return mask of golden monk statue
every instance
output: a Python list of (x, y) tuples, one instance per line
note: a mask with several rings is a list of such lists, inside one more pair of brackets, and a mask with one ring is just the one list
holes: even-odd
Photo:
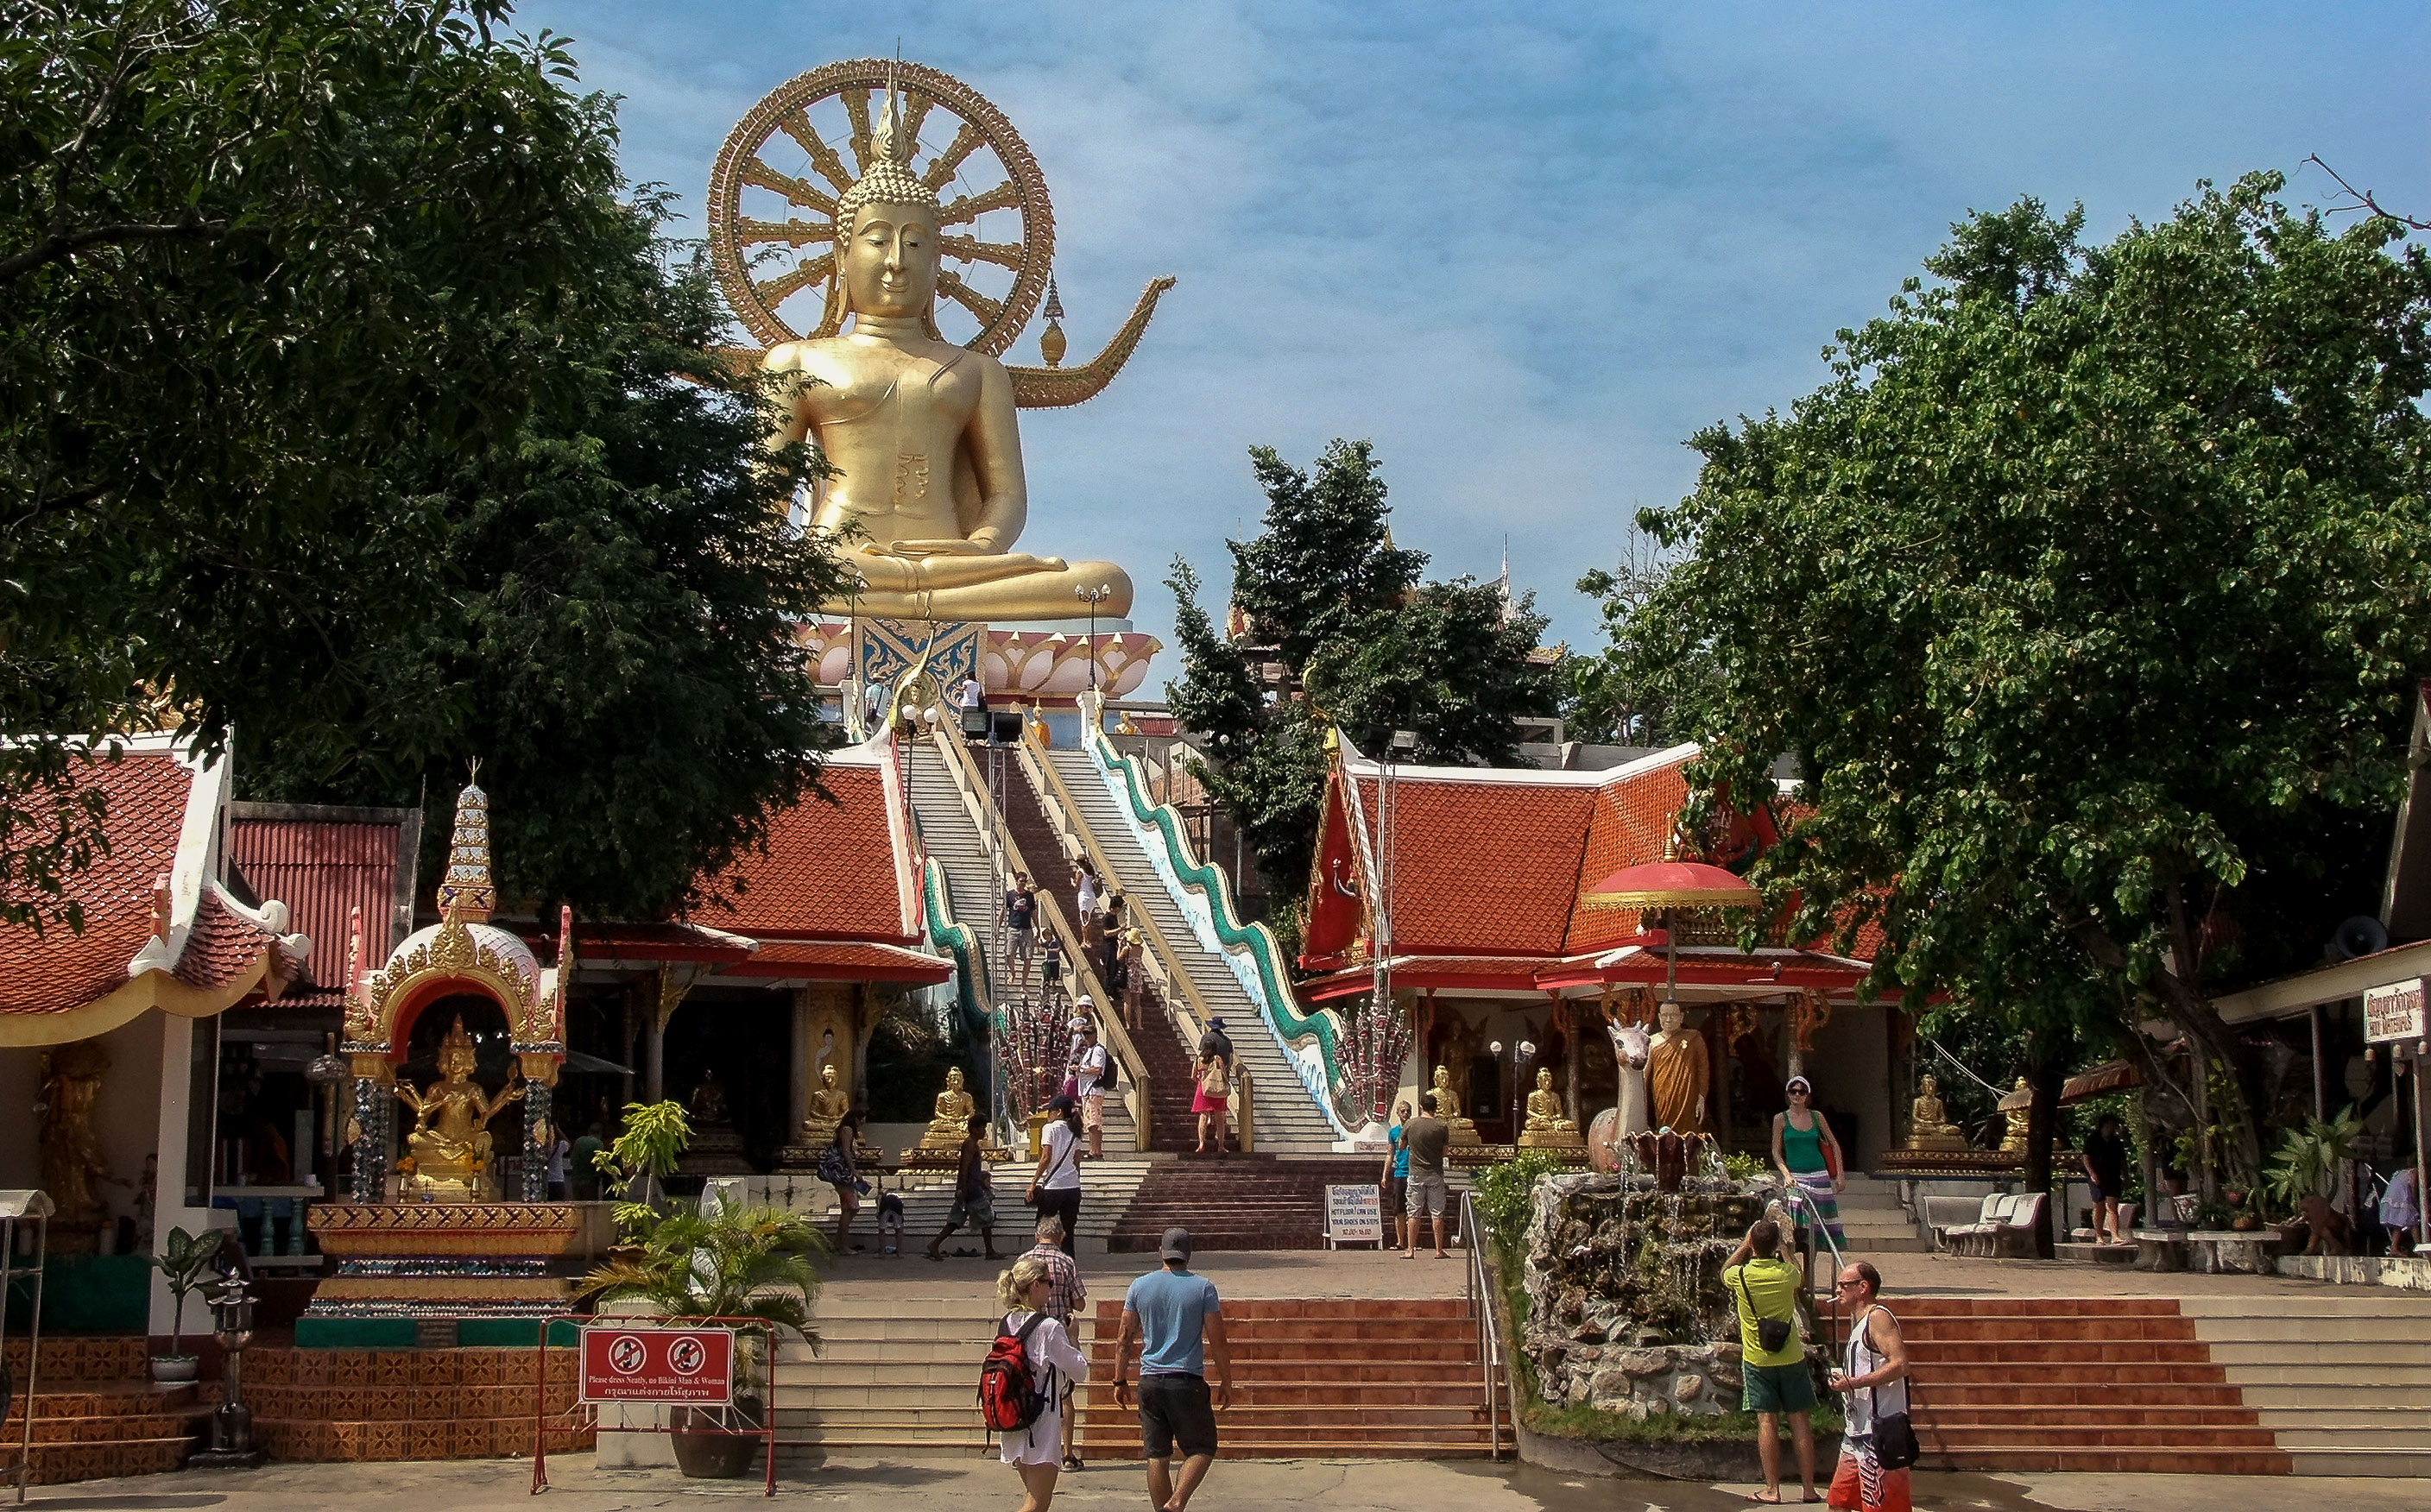
[(968, 1121), (976, 1111), (975, 1102), (964, 1088), (964, 1080), (961, 1067), (949, 1068), (946, 1088), (937, 1094), (934, 1105), (934, 1117), (917, 1148), (928, 1151), (959, 1152), (968, 1133)]
[(42, 1185), (54, 1203), (51, 1245), (59, 1251), (90, 1252), (96, 1242), (94, 1236), (109, 1211), (99, 1189), (102, 1184), (126, 1185), (109, 1171), (100, 1154), (93, 1122), (95, 1105), (111, 1059), (98, 1039), (85, 1039), (69, 1043), (42, 1057), (41, 1165)]
[(1712, 1077), (1704, 1038), (1685, 1028), (1685, 1011), (1679, 1002), (1667, 1000), (1658, 1006), (1658, 1030), (1650, 1042), (1646, 1072), (1655, 1127), (1684, 1134), (1707, 1132), (1707, 1101)]
[(814, 529), (834, 534), (857, 525), (860, 538), (841, 542), (845, 565), (867, 584), (853, 601), (825, 606), (830, 612), (919, 620), (1011, 621), (1072, 618), (1095, 608), (1098, 617), (1127, 616), (1133, 593), (1129, 576), (1115, 564), (1028, 555), (1012, 550), (1027, 521), (1028, 498), (1011, 376), (993, 357), (940, 339), (933, 316), (943, 245), (938, 194), (908, 168), (914, 145), (890, 90), (865, 175), (837, 201), (837, 267), (825, 330), (851, 316), (849, 331), (777, 345), (763, 359), (767, 372), (801, 374), (779, 444), (813, 438), (838, 474), (823, 483), (810, 521)]
[(849, 1111), (849, 1099), (838, 1087), (835, 1066), (831, 1063), (822, 1068), (820, 1087), (811, 1094), (803, 1132), (805, 1144), (814, 1150), (824, 1149), (832, 1143), (835, 1131)]
[(2030, 1092), (2027, 1077), (2020, 1075), (2012, 1092), (2002, 1100), (2003, 1104), (2015, 1102), (2017, 1105), (2005, 1108), (2006, 1129), (2001, 1150), (2006, 1153), (2022, 1153), (2027, 1147), (2030, 1118)]
[(1969, 1143), (1963, 1131), (1948, 1121), (1944, 1102), (1938, 1095), (1937, 1079), (1929, 1073), (1920, 1078), (1919, 1095), (1912, 1104), (1910, 1138), (1906, 1145), (1909, 1150), (1952, 1152), (1968, 1150)]
[(1550, 1069), (1538, 1069), (1534, 1088), (1527, 1098), (1527, 1119), (1517, 1144), (1531, 1148), (1583, 1148), (1584, 1141), (1576, 1122), (1566, 1116), (1559, 1095), (1552, 1090), (1552, 1076)]
[(485, 1125), (511, 1103), (523, 1099), (526, 1088), (518, 1081), (492, 1099), (470, 1078), (478, 1057), (460, 1016), (440, 1046), (438, 1060), (443, 1078), (418, 1092), (409, 1082), (396, 1085), (394, 1094), (417, 1114), (406, 1141), (414, 1168), (405, 1186), (408, 1194), (434, 1201), (469, 1202), (494, 1195), (497, 1187), (492, 1171), (494, 1141)]
[(1453, 1146), (1476, 1146), (1483, 1142), (1472, 1120), (1462, 1113), (1462, 1102), (1453, 1088), (1449, 1067), (1439, 1064), (1433, 1073), (1432, 1089), (1436, 1096), (1438, 1113), (1450, 1126), (1450, 1144)]

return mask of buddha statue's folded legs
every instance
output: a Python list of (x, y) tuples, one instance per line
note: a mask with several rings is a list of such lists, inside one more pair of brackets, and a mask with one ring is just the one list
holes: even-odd
[(1096, 594), (1096, 615), (1101, 619), (1124, 617), (1132, 606), (1132, 584), (1122, 567), (1104, 561), (1073, 562), (1018, 553), (939, 556), (913, 558), (856, 552), (846, 559), (869, 585), (851, 600), (826, 606), (829, 612), (894, 619), (990, 622), (1073, 619), (1089, 615), (1091, 606), (1081, 590)]

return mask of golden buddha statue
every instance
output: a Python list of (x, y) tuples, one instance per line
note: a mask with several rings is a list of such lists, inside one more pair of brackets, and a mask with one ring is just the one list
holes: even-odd
[(2030, 1092), (2028, 1079), (2020, 1074), (2012, 1092), (2001, 1100), (2004, 1105), (2015, 1102), (2016, 1106), (2004, 1106), (2003, 1110), (2008, 1122), (2001, 1150), (2005, 1153), (2022, 1153), (2027, 1147), (2030, 1118)]
[(820, 485), (811, 527), (832, 535), (857, 525), (859, 536), (840, 542), (843, 563), (865, 584), (854, 599), (823, 606), (830, 612), (914, 620), (1007, 621), (1066, 619), (1090, 612), (1117, 619), (1129, 613), (1133, 588), (1123, 569), (1105, 561), (1068, 562), (1012, 550), (1027, 520), (1028, 499), (1012, 377), (994, 357), (941, 339), (934, 319), (942, 246), (939, 197), (909, 166), (914, 143), (890, 89), (865, 174), (836, 202), (836, 270), (822, 330), (851, 329), (774, 346), (763, 359), (766, 372), (800, 374), (778, 444), (813, 439), (837, 473)]
[(416, 1113), (415, 1122), (405, 1138), (414, 1168), (405, 1186), (408, 1193), (427, 1200), (466, 1202), (495, 1195), (496, 1186), (493, 1167), (494, 1140), (486, 1126), (508, 1104), (523, 1099), (526, 1089), (518, 1080), (491, 1099), (470, 1076), (477, 1064), (477, 1051), (459, 1016), (440, 1047), (438, 1060), (443, 1078), (418, 1092), (409, 1082), (396, 1085), (394, 1094)]
[(1928, 1072), (1920, 1078), (1919, 1095), (1912, 1104), (1911, 1133), (1906, 1148), (1916, 1151), (1952, 1152), (1968, 1150), (1969, 1143), (1963, 1131), (1948, 1121), (1943, 1101), (1939, 1096), (1936, 1078)]
[(968, 1122), (977, 1110), (974, 1100), (964, 1088), (964, 1079), (961, 1067), (949, 1067), (946, 1088), (937, 1094), (934, 1105), (934, 1116), (918, 1147), (922, 1151), (959, 1152), (968, 1134)]
[(1566, 1116), (1560, 1097), (1552, 1088), (1552, 1076), (1550, 1069), (1538, 1069), (1534, 1088), (1527, 1097), (1527, 1119), (1517, 1145), (1529, 1148), (1581, 1148), (1584, 1143), (1576, 1122)]
[(1449, 1067), (1439, 1064), (1433, 1074), (1432, 1088), (1436, 1096), (1438, 1113), (1450, 1126), (1450, 1144), (1453, 1146), (1476, 1146), (1483, 1143), (1473, 1121), (1461, 1113), (1461, 1100), (1453, 1089)]
[(836, 1130), (849, 1111), (849, 1097), (838, 1088), (835, 1066), (831, 1063), (822, 1068), (820, 1087), (810, 1095), (808, 1115), (803, 1125), (803, 1143), (813, 1150), (823, 1150), (832, 1143)]

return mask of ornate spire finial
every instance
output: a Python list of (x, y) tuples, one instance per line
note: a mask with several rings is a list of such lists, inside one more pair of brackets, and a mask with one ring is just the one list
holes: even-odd
[(871, 157), (862, 178), (837, 199), (835, 220), (839, 247), (850, 228), (857, 210), (865, 204), (917, 205), (938, 211), (942, 205), (935, 190), (909, 167), (919, 144), (908, 128), (894, 69), (890, 66), (885, 99), (880, 121), (871, 135)]
[(1048, 324), (1040, 338), (1040, 351), (1046, 366), (1052, 368), (1059, 366), (1067, 349), (1067, 340), (1060, 325), (1064, 311), (1055, 279), (1050, 273), (1048, 290), (1044, 310)]
[[(490, 866), (490, 837), (487, 795), (473, 779), (459, 794), (447, 867), (437, 893), (437, 907), (451, 920), (480, 922), (488, 919), (495, 906), (495, 895)], [(478, 779), (478, 760), (472, 765), (472, 778)]]

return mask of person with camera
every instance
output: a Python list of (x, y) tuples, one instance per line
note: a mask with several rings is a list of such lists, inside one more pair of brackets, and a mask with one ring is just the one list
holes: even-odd
[(1890, 1310), (1877, 1302), (1882, 1279), (1873, 1265), (1858, 1260), (1844, 1267), (1836, 1280), (1843, 1310), (1855, 1318), (1842, 1369), (1833, 1371), (1832, 1387), (1842, 1395), (1845, 1416), (1841, 1454), (1830, 1489), (1829, 1504), (1849, 1512), (1911, 1512), (1909, 1470), (1920, 1453), (1909, 1414), (1909, 1363), (1898, 1321)]
[(1726, 1262), (1721, 1280), (1737, 1309), (1742, 1345), (1742, 1407), (1758, 1415), (1758, 1445), (1766, 1480), (1765, 1490), (1750, 1499), (1764, 1505), (1782, 1503), (1779, 1431), (1781, 1418), (1787, 1414), (1802, 1477), (1804, 1503), (1819, 1502), (1815, 1486), (1815, 1451), (1809, 1414), (1818, 1403), (1798, 1324), (1796, 1304), (1804, 1278), (1793, 1258), (1783, 1256), (1781, 1227), (1770, 1219), (1756, 1221)]

